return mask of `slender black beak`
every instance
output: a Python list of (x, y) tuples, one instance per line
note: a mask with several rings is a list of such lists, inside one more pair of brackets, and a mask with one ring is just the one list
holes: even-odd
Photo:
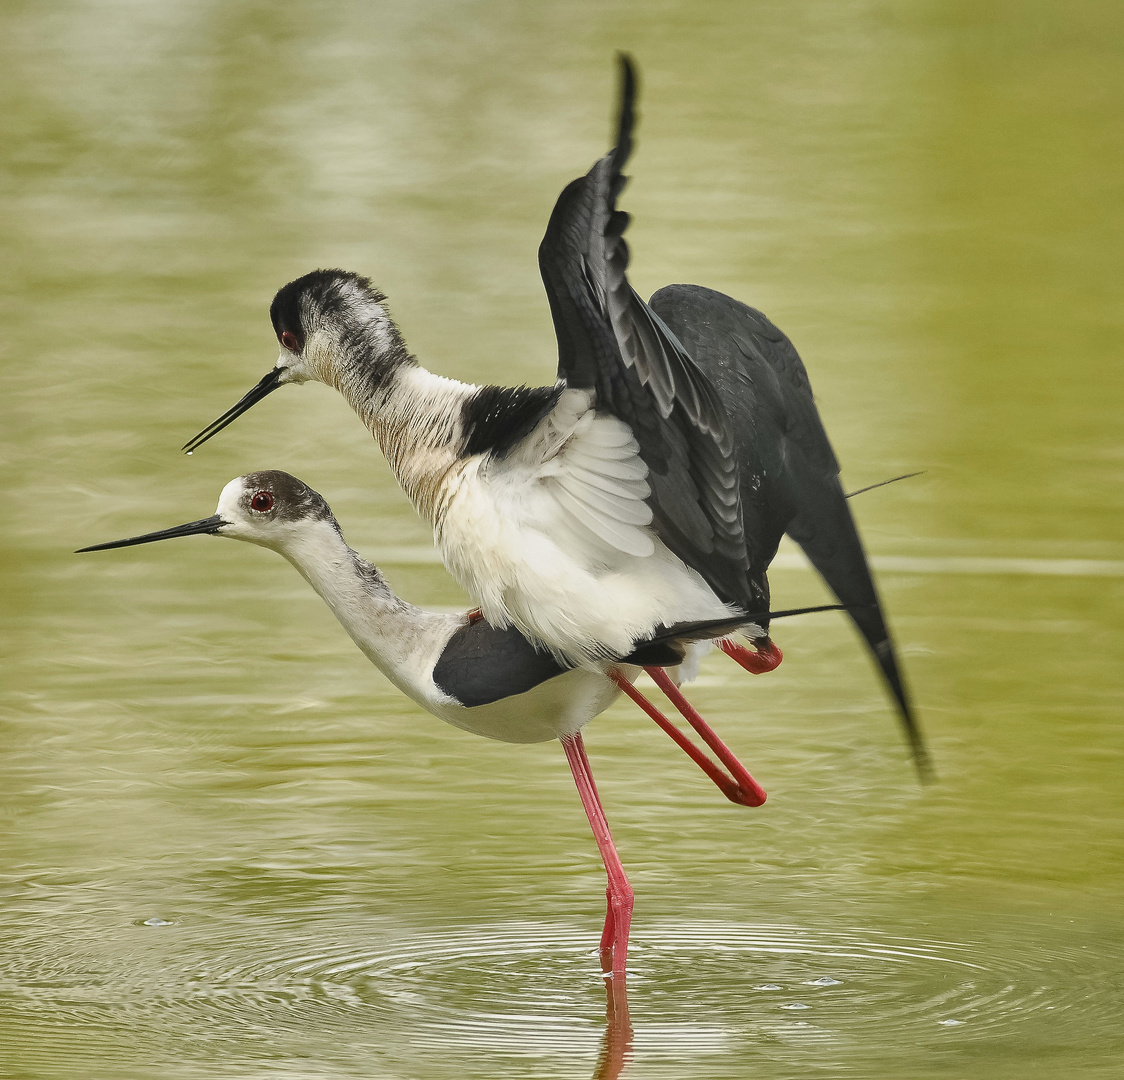
[(829, 604), (801, 608), (789, 609), (778, 611), (772, 611), (768, 613), (768, 618), (771, 620), (799, 615), (838, 610), (847, 610), (849, 605), (837, 604)]
[(283, 369), (275, 366), (247, 393), (232, 407), (191, 439), (181, 448), (184, 452), (191, 453), (200, 446), (281, 385), (280, 378)]
[(903, 480), (923, 475), (923, 470), (888, 479), (845, 494), (845, 498), (849, 499), (863, 493)]
[(200, 534), (217, 534), (222, 527), (230, 524), (218, 515), (213, 516), (184, 524), (164, 530), (111, 542), (78, 549), (75, 553), (82, 553), (137, 545), (167, 539)]

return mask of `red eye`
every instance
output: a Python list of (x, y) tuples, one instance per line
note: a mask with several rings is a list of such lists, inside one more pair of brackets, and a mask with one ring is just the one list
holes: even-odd
[(280, 341), (283, 347), (294, 353), (299, 353), (299, 348), (297, 338), (291, 331), (285, 330), (280, 336)]
[(253, 496), (251, 500), (251, 506), (253, 510), (263, 513), (269, 512), (274, 507), (274, 497), (272, 493), (267, 491), (258, 491)]

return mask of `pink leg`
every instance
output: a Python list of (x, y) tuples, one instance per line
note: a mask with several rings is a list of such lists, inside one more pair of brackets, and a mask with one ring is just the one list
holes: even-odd
[(730, 800), (741, 805), (754, 806), (762, 805), (767, 797), (766, 793), (711, 728), (686, 700), (661, 668), (646, 668), (649, 674), (714, 752), (730, 772), (725, 772), (700, 750), (619, 672), (611, 669), (610, 676), (623, 691), (680, 746)]
[(633, 904), (633, 894), (613, 842), (608, 824), (601, 804), (580, 733), (561, 738), (564, 750), (604, 865), (608, 879), (606, 920), (600, 944), (600, 955), (602, 970), (622, 979), (625, 975), (628, 940)]
[(774, 670), (783, 660), (782, 651), (770, 640), (761, 649), (750, 649), (729, 639), (722, 639), (718, 643), (721, 650), (750, 673), (759, 674)]
[(751, 806), (758, 806), (766, 802), (767, 794), (708, 724), (686, 699), (667, 674), (663, 668), (648, 667), (644, 669), (702, 738), (733, 777), (742, 797), (739, 801)]

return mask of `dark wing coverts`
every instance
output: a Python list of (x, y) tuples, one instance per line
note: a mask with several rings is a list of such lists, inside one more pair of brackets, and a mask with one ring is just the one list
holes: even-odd
[(805, 368), (792, 342), (761, 313), (721, 293), (695, 285), (671, 285), (651, 297), (651, 307), (672, 328), (729, 405), (739, 463), (751, 577), (763, 576), (783, 532), (795, 540), (849, 613), (869, 647), (898, 704), (916, 761), (924, 771), (927, 759), (866, 557), (839, 479), (839, 467), (816, 407)]
[(612, 413), (631, 427), (648, 470), (654, 528), (669, 549), (700, 574), (723, 600), (745, 608), (753, 603), (746, 578), (747, 560), (732, 429), (725, 409), (714, 388), (670, 330), (631, 288), (625, 274), (630, 254), (623, 238), (629, 215), (616, 209), (616, 200), (626, 181), (620, 172), (631, 151), (635, 81), (631, 63), (622, 56), (622, 98), (617, 146), (585, 175), (569, 184), (558, 198), (539, 251), (539, 261), (559, 344), (559, 378), (571, 387), (594, 390), (597, 408)]
[(537, 648), (513, 627), (498, 629), (482, 619), (467, 622), (453, 633), (437, 661), (432, 674), (435, 686), (467, 707), (477, 707), (528, 691), (541, 683), (566, 671), (547, 651)]

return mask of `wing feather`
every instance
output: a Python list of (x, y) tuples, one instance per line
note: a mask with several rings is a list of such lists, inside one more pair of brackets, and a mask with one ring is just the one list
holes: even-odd
[(610, 477), (603, 472), (590, 470), (578, 465), (572, 460), (568, 460), (569, 474), (584, 484), (594, 487), (623, 499), (631, 499), (646, 500), (650, 493), (650, 488), (646, 480), (642, 479), (623, 480)]
[(925, 769), (926, 755), (897, 656), (859, 535), (839, 480), (839, 466), (817, 411), (805, 367), (790, 340), (761, 313), (721, 293), (693, 285), (673, 285), (656, 292), (649, 304), (678, 333), (731, 405), (738, 457), (742, 464), (742, 502), (751, 562), (750, 576), (768, 601), (766, 572), (782, 534), (787, 532), (801, 547), (855, 622), (895, 699), (917, 763)]
[(651, 509), (641, 500), (615, 497), (579, 480), (572, 475), (564, 473), (555, 478), (555, 482), (570, 495), (581, 502), (588, 508), (609, 518), (631, 525), (649, 525), (652, 521), (653, 515)]
[[(539, 249), (540, 268), (549, 300), (559, 346), (559, 378), (569, 387), (592, 391), (595, 409), (620, 419), (635, 437), (639, 458), (647, 468), (652, 528), (669, 549), (700, 573), (723, 601), (744, 605), (751, 602), (738, 467), (729, 417), (717, 390), (669, 326), (636, 295), (626, 276), (630, 253), (623, 237), (629, 218), (615, 203), (626, 181), (621, 171), (631, 151), (635, 78), (630, 62), (622, 56), (622, 95), (616, 148), (562, 191)], [(627, 456), (589, 461), (586, 451), (573, 451), (572, 464), (622, 482), (640, 478), (635, 469), (617, 467)]]
[(627, 481), (643, 480), (648, 474), (648, 468), (638, 454), (634, 454), (630, 457), (611, 458), (607, 457), (595, 457), (575, 449), (567, 450), (567, 460), (578, 466), (605, 476)]
[(583, 500), (575, 497), (560, 486), (555, 486), (554, 496), (558, 503), (582, 523), (597, 537), (619, 551), (639, 557), (647, 557), (655, 553), (654, 541), (650, 533), (643, 529), (617, 520), (598, 512)]

